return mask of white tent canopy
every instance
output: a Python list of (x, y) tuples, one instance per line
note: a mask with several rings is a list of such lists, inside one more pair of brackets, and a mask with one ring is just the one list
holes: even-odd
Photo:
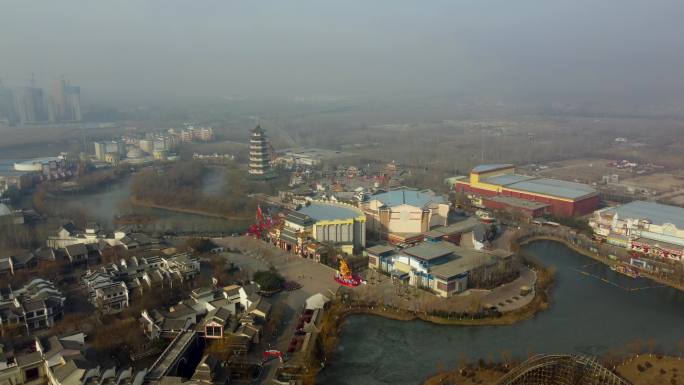
[(306, 299), (306, 309), (320, 309), (324, 308), (325, 304), (329, 302), (330, 300), (329, 298), (320, 293), (318, 293)]

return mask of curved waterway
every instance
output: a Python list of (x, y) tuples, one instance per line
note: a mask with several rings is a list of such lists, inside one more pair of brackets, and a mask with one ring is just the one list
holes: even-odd
[[(58, 199), (62, 202), (65, 209), (72, 208), (80, 209), (86, 212), (88, 216), (107, 228), (115, 228), (114, 219), (117, 215), (127, 214), (135, 214), (144, 216), (150, 219), (150, 222), (144, 225), (147, 231), (213, 232), (230, 232), (244, 229), (248, 223), (201, 215), (133, 205), (129, 204), (131, 175), (126, 177), (94, 192), (83, 192), (62, 195)], [(225, 183), (225, 172), (220, 168), (210, 168), (204, 180), (201, 193), (208, 195), (220, 193)]]
[[(596, 355), (622, 350), (639, 339), (643, 341), (654, 340), (657, 346), (667, 351), (676, 351), (677, 343), (684, 341), (684, 293), (667, 287), (662, 287), (645, 279), (633, 279), (623, 276), (559, 243), (548, 241), (538, 241), (523, 247), (526, 252), (537, 257), (547, 265), (557, 267), (556, 284), (552, 290), (552, 307), (529, 320), (510, 326), (440, 326), (420, 321), (393, 321), (374, 316), (352, 316), (347, 320), (337, 350), (325, 369), (320, 372), (316, 383), (328, 385), (347, 384), (418, 384), (436, 371), (437, 367), (454, 368), (461, 357), (500, 361), (502, 351), (522, 359), (529, 353), (576, 353)], [(602, 278), (615, 284), (605, 283)]]

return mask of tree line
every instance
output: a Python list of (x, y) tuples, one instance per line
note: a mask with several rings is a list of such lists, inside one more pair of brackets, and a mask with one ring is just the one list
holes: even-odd
[(240, 216), (254, 213), (255, 204), (248, 198), (248, 194), (255, 191), (247, 177), (233, 166), (226, 167), (225, 184), (220, 193), (208, 195), (202, 193), (203, 179), (208, 171), (206, 167), (198, 162), (180, 162), (163, 169), (154, 169), (144, 170), (136, 174), (131, 181), (130, 193), (133, 198), (142, 202), (185, 209), (189, 209), (230, 216)]

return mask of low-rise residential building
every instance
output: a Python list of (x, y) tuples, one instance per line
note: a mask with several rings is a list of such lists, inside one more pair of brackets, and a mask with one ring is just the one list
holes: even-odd
[(227, 385), (230, 383), (231, 373), (230, 367), (222, 360), (210, 355), (204, 355), (200, 361), (190, 379), (176, 376), (164, 376), (158, 381), (150, 383), (153, 385)]
[(73, 223), (69, 222), (59, 227), (55, 233), (49, 236), (46, 243), (48, 247), (57, 249), (75, 245), (80, 245), (121, 246), (128, 250), (132, 250), (141, 248), (156, 244), (158, 240), (151, 238), (145, 234), (138, 232), (133, 228), (125, 226), (113, 232), (108, 232), (101, 229), (99, 225), (95, 223), (89, 223), (83, 229), (76, 227)]
[(74, 244), (64, 247), (65, 253), (69, 261), (72, 265), (87, 264), (88, 260), (89, 253), (88, 249), (85, 244), (78, 243), (80, 244)]
[(236, 317), (240, 300), (239, 296), (228, 296), (226, 291), (220, 288), (200, 287), (192, 291), (190, 297), (171, 307), (167, 310), (144, 310), (141, 315), (141, 325), (146, 336), (151, 340), (159, 338), (172, 338), (180, 332), (195, 327), (199, 334), (209, 333), (209, 339), (219, 338), (217, 333), (233, 332), (238, 326)]
[(236, 329), (231, 326), (231, 320), (235, 321), (235, 313), (231, 312), (228, 308), (220, 307), (207, 313), (202, 322), (201, 328), (204, 332), (205, 339), (222, 339), (228, 333), (233, 333)]
[(48, 236), (47, 243), (47, 247), (58, 248), (65, 248), (71, 245), (81, 244), (98, 243), (107, 239), (107, 233), (102, 230), (96, 223), (89, 223), (84, 229), (80, 229), (70, 222), (68, 222), (58, 228), (55, 234)]
[(403, 249), (398, 249), (387, 246), (376, 246), (368, 249), (369, 261), (369, 267), (386, 272), (396, 279), (401, 280), (412, 286), (428, 288), (443, 297), (449, 297), (470, 288), (485, 287), (493, 286), (517, 275), (519, 267), (512, 253), (502, 250), (485, 251), (461, 247), (445, 241), (428, 241)]
[(589, 223), (593, 230), (596, 237), (603, 239), (608, 243), (644, 253), (648, 255), (682, 261), (684, 256), (684, 208), (645, 201), (635, 201), (622, 205), (603, 209), (595, 211)]
[(40, 357), (41, 375), (41, 384), (54, 385), (104, 385), (108, 384), (129, 385), (142, 385), (147, 369), (136, 371), (131, 368), (120, 368), (110, 362), (104, 367), (86, 358), (87, 354), (86, 350), (85, 335), (81, 333), (58, 337), (54, 336), (46, 339), (35, 339), (35, 361)]
[(0, 258), (0, 274), (5, 275), (14, 275), (17, 271), (26, 270), (32, 270), (38, 267), (39, 263), (38, 257), (34, 254), (30, 252), (25, 252), (23, 253), (19, 253), (2, 258)]
[(92, 299), (94, 306), (106, 314), (118, 312), (129, 306), (129, 292), (125, 282), (112, 282), (98, 287), (93, 291), (94, 296)]
[(173, 339), (184, 330), (193, 330), (200, 338), (204, 338), (208, 342), (218, 340), (231, 344), (236, 354), (246, 353), (249, 349), (251, 344), (259, 342), (264, 324), (269, 314), (271, 305), (267, 301), (257, 294), (258, 287), (255, 283), (244, 286), (233, 285), (225, 288), (199, 288), (194, 290), (189, 298), (171, 307), (167, 310), (143, 310), (140, 320), (144, 333), (151, 340), (159, 338)]
[[(0, 364), (0, 384), (17, 385), (30, 385), (45, 384), (56, 385), (61, 383), (53, 381), (55, 374), (54, 370), (62, 366), (69, 360), (80, 358), (83, 350), (85, 336), (81, 333), (71, 335), (41, 339), (35, 338), (33, 351), (16, 354), (0, 351), (4, 359)], [(70, 381), (69, 385), (81, 385)]]
[(9, 287), (3, 290), (0, 299), (0, 328), (7, 330), (11, 328), (18, 328), (25, 332), (29, 333), (35, 330), (52, 327), (57, 320), (61, 319), (66, 298), (56, 287), (52, 282), (38, 278), (35, 278), (23, 287), (14, 291)]
[(37, 385), (45, 383), (46, 378), (45, 365), (40, 352), (32, 352), (28, 353), (6, 356), (4, 360), (0, 363), (0, 384)]
[(176, 282), (181, 282), (194, 279), (199, 272), (199, 260), (185, 253), (168, 256), (134, 257), (119, 262), (101, 266), (97, 269), (89, 270), (82, 276), (82, 281), (88, 292), (91, 303), (104, 313), (116, 313), (129, 305), (130, 297), (143, 295), (154, 287), (171, 287)]

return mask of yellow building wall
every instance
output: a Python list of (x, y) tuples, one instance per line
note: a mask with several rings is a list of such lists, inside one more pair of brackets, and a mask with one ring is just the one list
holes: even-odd
[(410, 266), (406, 264), (401, 262), (395, 261), (393, 265), (394, 269), (400, 271), (407, 273), (411, 271), (411, 270)]
[(342, 245), (341, 248), (342, 252), (351, 255), (353, 255), (354, 248), (353, 245)]
[(475, 173), (470, 173), (470, 185), (475, 188), (483, 189), (488, 191), (501, 192), (502, 188), (501, 186), (480, 182), (480, 180), (490, 177), (501, 175), (509, 174), (513, 174), (515, 170), (514, 166), (509, 168), (494, 170), (489, 172)]

